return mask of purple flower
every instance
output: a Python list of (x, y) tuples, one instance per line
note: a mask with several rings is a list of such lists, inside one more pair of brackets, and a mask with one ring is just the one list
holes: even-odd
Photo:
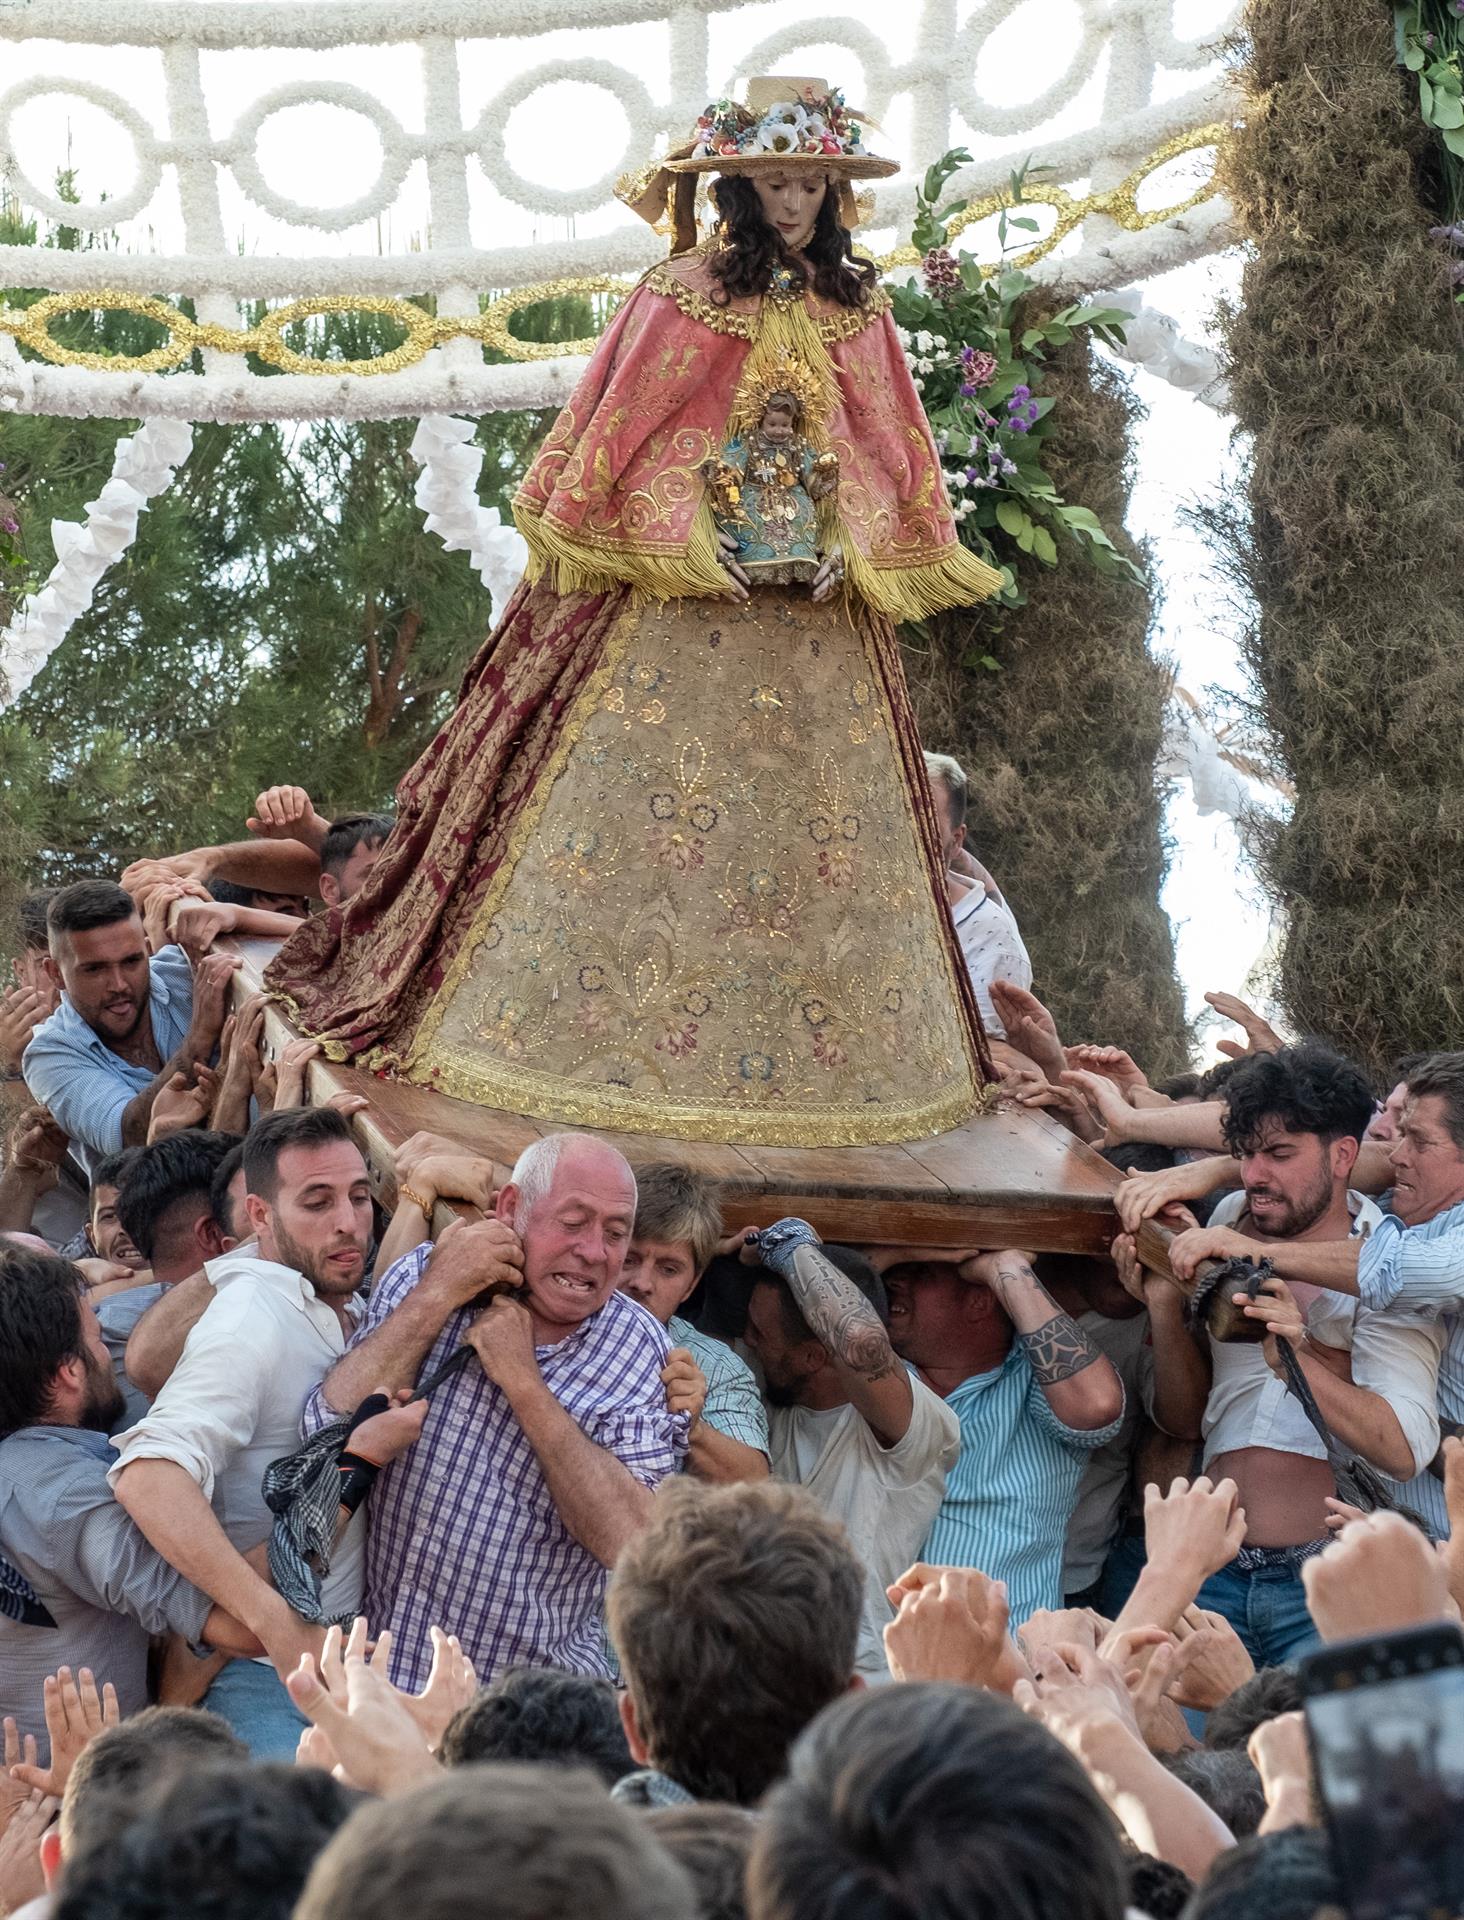
[(1464, 249), (1464, 224), (1434, 226), (1429, 229), (1429, 237), (1446, 244), (1455, 249)]
[(13, 536), (19, 532), (19, 523), (14, 518), (7, 516), (0, 523), (0, 530)]
[(1425, 32), (1422, 37), (1422, 44), (1427, 49), (1432, 50), (1435, 45), (1435, 35), (1431, 32)]
[(1024, 384), (1018, 384), (1013, 389), (1007, 404), (1009, 411), (1015, 412), (1024, 403), (1031, 398), (1030, 387)]

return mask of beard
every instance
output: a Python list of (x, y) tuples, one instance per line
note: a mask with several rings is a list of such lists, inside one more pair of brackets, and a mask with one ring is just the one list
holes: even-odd
[(1268, 1187), (1260, 1187), (1247, 1194), (1247, 1201), (1252, 1210), (1258, 1197), (1272, 1202), (1265, 1212), (1263, 1230), (1268, 1236), (1279, 1239), (1291, 1238), (1305, 1232), (1321, 1218), (1331, 1204), (1333, 1191), (1331, 1176), (1324, 1169), (1313, 1186), (1294, 1198), (1283, 1195)]
[[(357, 1291), (365, 1278), (366, 1246), (358, 1240), (338, 1239), (324, 1248), (308, 1249), (293, 1239), (282, 1227), (277, 1212), (273, 1221), (272, 1234), (279, 1262), (299, 1272), (323, 1299), (346, 1298)], [(361, 1269), (349, 1283), (329, 1264), (330, 1256), (353, 1247), (361, 1256)]]
[(126, 1411), (126, 1400), (110, 1365), (103, 1365), (88, 1354), (86, 1358), (87, 1376), (87, 1391), (78, 1418), (78, 1425), (85, 1430), (108, 1433)]

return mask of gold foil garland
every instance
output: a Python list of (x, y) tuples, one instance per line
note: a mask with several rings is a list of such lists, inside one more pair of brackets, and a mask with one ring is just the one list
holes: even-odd
[[(139, 373), (163, 372), (183, 364), (198, 347), (252, 355), (283, 371), (299, 375), (367, 377), (395, 373), (417, 364), (435, 347), (455, 338), (472, 338), (511, 361), (523, 363), (591, 353), (596, 339), (530, 343), (511, 334), (507, 325), (514, 312), (555, 299), (602, 296), (619, 301), (633, 290), (625, 280), (603, 275), (559, 278), (496, 295), (477, 316), (432, 316), (410, 300), (350, 294), (306, 298), (269, 311), (256, 326), (241, 330), (195, 321), (168, 301), (112, 289), (49, 294), (25, 309), (0, 308), (0, 329), (54, 365)], [(1115, 187), (1077, 199), (1058, 186), (1024, 186), (1021, 205), (1051, 207), (1058, 216), (1051, 231), (1006, 263), (1023, 269), (1046, 255), (1089, 215), (1106, 215), (1127, 231), (1138, 232), (1178, 217), (1213, 195), (1213, 176), (1180, 203), (1141, 213), (1136, 200), (1146, 178), (1182, 154), (1220, 144), (1229, 128), (1218, 122), (1177, 135), (1159, 147)], [(398, 346), (365, 360), (318, 360), (287, 347), (282, 332), (290, 325), (321, 315), (376, 314), (395, 322), (406, 336)], [(96, 310), (128, 312), (167, 329), (167, 343), (138, 355), (94, 353), (61, 346), (50, 334), (50, 324), (64, 313)], [(1003, 194), (993, 194), (969, 205), (947, 223), (951, 238), (1012, 204)], [(920, 265), (921, 254), (907, 245), (878, 259), (880, 272)]]

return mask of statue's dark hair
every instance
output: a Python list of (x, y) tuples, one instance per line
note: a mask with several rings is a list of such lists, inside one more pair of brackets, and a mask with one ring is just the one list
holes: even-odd
[[(725, 306), (734, 298), (763, 295), (770, 289), (774, 271), (783, 266), (805, 280), (806, 266), (788, 250), (777, 230), (766, 219), (754, 183), (743, 175), (724, 175), (713, 180), (711, 192), (722, 222), (721, 245), (710, 254), (708, 265), (720, 288), (711, 295), (714, 304)], [(873, 262), (853, 254), (851, 234), (838, 220), (838, 193), (832, 184), (820, 207), (811, 240), (804, 252), (812, 271), (812, 289), (823, 298), (851, 309), (867, 305), (878, 274)]]

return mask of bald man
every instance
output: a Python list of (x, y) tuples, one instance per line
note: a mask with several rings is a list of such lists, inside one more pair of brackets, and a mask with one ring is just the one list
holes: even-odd
[[(436, 1390), (420, 1441), (380, 1476), (369, 1505), (366, 1611), (374, 1630), (392, 1629), (391, 1679), (419, 1691), (431, 1666), (430, 1626), (457, 1634), (483, 1682), (512, 1666), (537, 1665), (607, 1675), (601, 1620), (606, 1577), (624, 1543), (649, 1519), (655, 1485), (678, 1468), (687, 1446), (687, 1415), (669, 1413), (660, 1375), (671, 1343), (654, 1316), (616, 1289), (637, 1213), (635, 1175), (620, 1153), (587, 1135), (561, 1134), (536, 1142), (521, 1156), (487, 1220), (458, 1224), (406, 1254), (381, 1278), (362, 1328), (306, 1408), (306, 1433), (358, 1405), (371, 1391), (414, 1386), (465, 1342), (477, 1357)], [(485, 1308), (473, 1304), (488, 1286), (500, 1289)]]

